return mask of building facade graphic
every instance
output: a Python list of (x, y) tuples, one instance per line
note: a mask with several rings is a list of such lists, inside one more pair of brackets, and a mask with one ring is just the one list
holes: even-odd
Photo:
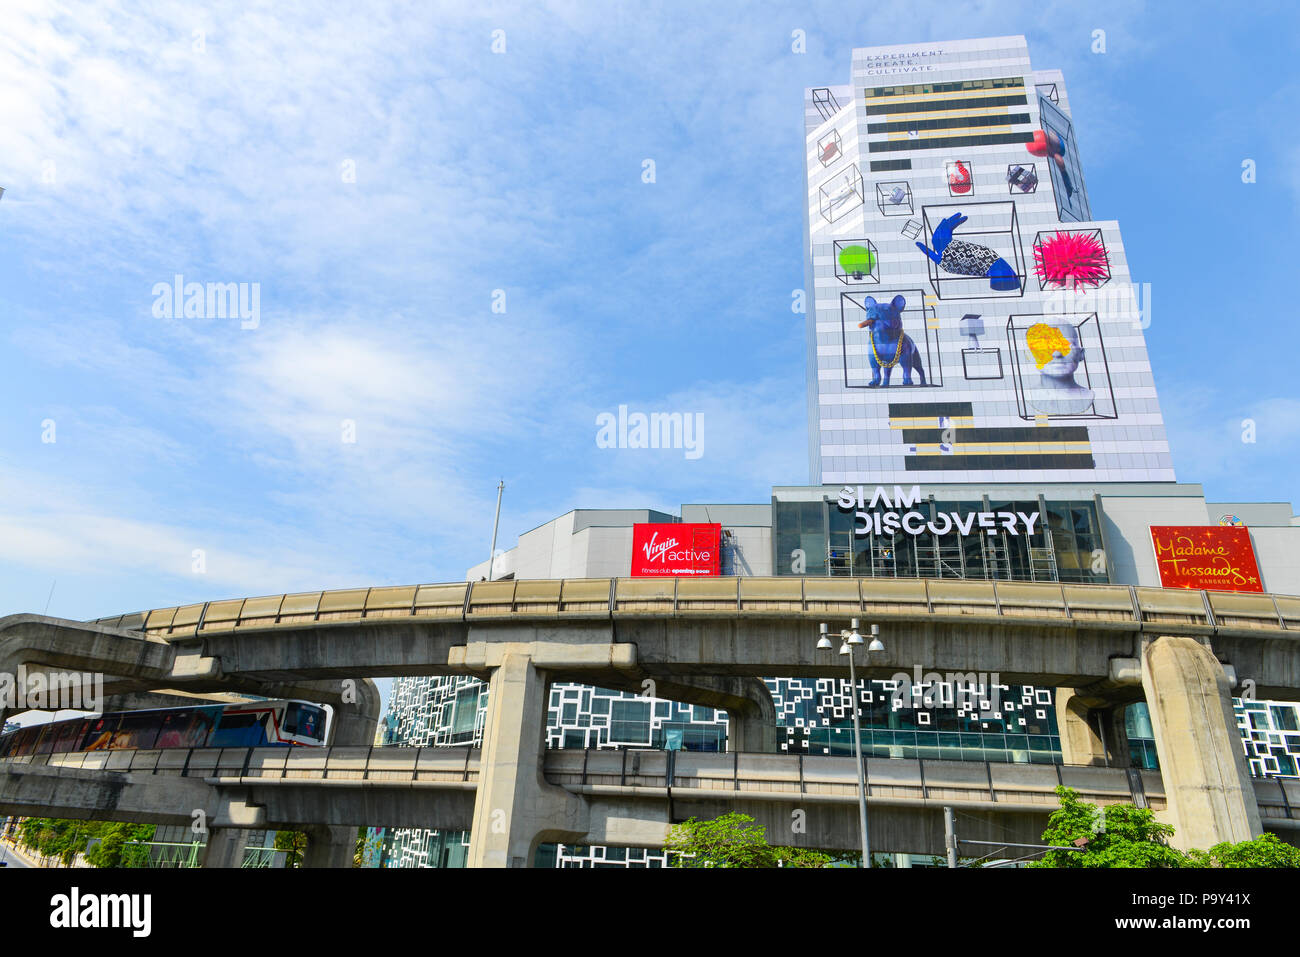
[(1033, 70), (1023, 36), (856, 49), (850, 85), (808, 89), (804, 98), (807, 206), (805, 244), (808, 418), (812, 480), (824, 484), (875, 482), (1173, 481), (1175, 476), (1145, 343), (1141, 286), (1133, 283), (1117, 222), (1093, 220), (1063, 76), (1056, 70)]

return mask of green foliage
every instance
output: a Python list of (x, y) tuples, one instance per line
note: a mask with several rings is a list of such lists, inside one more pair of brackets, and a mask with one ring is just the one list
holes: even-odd
[[(37, 818), (26, 818), (19, 826), (19, 840), (42, 857), (53, 859), (63, 866), (70, 866), (78, 854), (84, 854), (86, 862), (95, 867), (143, 867), (146, 848), (131, 846), (133, 842), (151, 841), (155, 831), (155, 825)], [(101, 842), (87, 851), (88, 842), (97, 838)]]
[(1061, 802), (1060, 808), (1052, 814), (1042, 837), (1044, 844), (1074, 846), (1082, 840), (1082, 851), (1053, 850), (1046, 852), (1042, 859), (1028, 866), (1074, 868), (1119, 867), (1160, 868), (1186, 866), (1186, 856), (1166, 843), (1174, 832), (1173, 826), (1157, 822), (1152, 811), (1129, 804), (1110, 805), (1104, 808), (1078, 800), (1074, 789), (1058, 786), (1056, 792)]
[(286, 858), (286, 867), (293, 868), (300, 867), (303, 860), (303, 853), (307, 846), (308, 838), (304, 832), (294, 831), (277, 831), (274, 844), (275, 849), (287, 851)]
[(754, 823), (752, 816), (729, 812), (711, 821), (701, 821), (694, 818), (672, 827), (665, 842), (665, 849), (671, 852), (671, 866), (685, 868), (720, 867), (732, 868), (819, 867), (831, 866), (835, 860), (830, 856), (817, 851), (788, 847), (772, 847), (766, 839), (765, 828)]
[(1188, 868), (1239, 867), (1300, 868), (1300, 850), (1285, 843), (1272, 834), (1234, 844), (1225, 841), (1208, 850), (1194, 850), (1184, 853), (1167, 845), (1174, 832), (1173, 826), (1157, 822), (1152, 811), (1129, 804), (1115, 804), (1102, 808), (1079, 800), (1072, 788), (1056, 787), (1062, 805), (1051, 816), (1042, 837), (1044, 844), (1082, 846), (1080, 851), (1051, 850), (1029, 867), (1095, 867)]
[(147, 865), (149, 850), (145, 843), (154, 839), (155, 825), (119, 823), (105, 823), (103, 832), (99, 835), (101, 842), (86, 853), (86, 861), (94, 867), (143, 867)]
[(1267, 833), (1258, 838), (1233, 844), (1225, 842), (1213, 846), (1209, 851), (1193, 850), (1188, 853), (1189, 866), (1199, 867), (1246, 868), (1300, 868), (1300, 849), (1282, 841), (1275, 834)]

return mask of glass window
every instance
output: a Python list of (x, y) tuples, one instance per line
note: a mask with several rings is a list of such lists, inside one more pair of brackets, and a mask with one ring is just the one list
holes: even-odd
[(1298, 723), (1298, 708), (1291, 706), (1272, 706), (1271, 710), (1275, 726), (1282, 731), (1295, 731), (1300, 730), (1300, 723)]
[(469, 687), (461, 689), (456, 695), (453, 733), (470, 733), (474, 730), (478, 708), (479, 689), (475, 687)]

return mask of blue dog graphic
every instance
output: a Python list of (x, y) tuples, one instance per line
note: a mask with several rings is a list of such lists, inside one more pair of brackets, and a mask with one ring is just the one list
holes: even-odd
[(889, 304), (879, 303), (869, 295), (864, 301), (867, 318), (859, 323), (858, 328), (868, 327), (869, 358), (873, 373), (870, 387), (881, 386), (883, 370), (883, 386), (889, 386), (893, 367), (901, 364), (903, 372), (903, 385), (912, 385), (912, 370), (918, 374), (921, 385), (927, 385), (918, 350), (912, 339), (903, 332), (901, 314), (907, 302), (902, 295), (896, 295)]
[(1020, 281), (1012, 266), (995, 251), (984, 246), (952, 238), (954, 229), (967, 221), (968, 217), (958, 212), (940, 221), (932, 236), (933, 250), (918, 241), (917, 246), (944, 271), (958, 275), (989, 278), (992, 290), (1007, 291), (1019, 289)]

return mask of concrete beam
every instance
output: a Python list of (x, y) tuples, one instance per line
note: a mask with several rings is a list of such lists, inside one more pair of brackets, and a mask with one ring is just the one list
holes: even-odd
[[(585, 682), (607, 686), (620, 674), (665, 676), (706, 674), (740, 676), (840, 677), (841, 664), (816, 651), (812, 642), (792, 639), (813, 627), (805, 619), (707, 617), (598, 620), (556, 620), (532, 624), (510, 620), (462, 622), (373, 619), (291, 625), (204, 634), (202, 656), (219, 661), (222, 676), (281, 682), (326, 678), (467, 674), (486, 675), (488, 645), (537, 644), (540, 663), (557, 675), (581, 670)], [(966, 622), (928, 619), (881, 621), (886, 652), (873, 654), (863, 667), (864, 677), (886, 678), (922, 663), (925, 670), (997, 672), (1003, 682), (1078, 687), (1108, 677), (1110, 659), (1137, 657), (1137, 632), (1096, 622), (1088, 627), (1033, 623), (1033, 628), (1015, 620)], [(635, 645), (635, 662), (626, 657), (602, 659), (602, 648)]]
[(132, 822), (192, 825), (195, 810), (204, 810), (210, 820), (217, 817), (219, 801), (215, 790), (199, 780), (169, 776), (155, 776), (106, 771), (87, 772), (77, 769), (39, 765), (9, 764), (0, 775), (0, 814), (86, 820), (110, 820)]
[(21, 614), (0, 618), (0, 673), (16, 674), (19, 665), (35, 665), (33, 671), (79, 672), (114, 676), (114, 683), (105, 682), (105, 694), (114, 694), (146, 689), (171, 667), (172, 651), (167, 642), (134, 632), (37, 615)]
[[(38, 659), (29, 653), (37, 648), (52, 665), (149, 681), (137, 688), (113, 688), (113, 692), (173, 686), (255, 691), (258, 682), (286, 684), (313, 679), (482, 673), (485, 652), (470, 652), (468, 645), (536, 643), (542, 667), (559, 674), (568, 664), (584, 671), (584, 680), (600, 685), (602, 665), (593, 646), (634, 645), (636, 670), (653, 675), (718, 674), (741, 676), (836, 677), (839, 665), (816, 652), (811, 642), (794, 639), (815, 626), (806, 616), (776, 617), (714, 614), (601, 618), (510, 617), (464, 620), (385, 618), (255, 626), (154, 641), (140, 663), (118, 649), (101, 647), (103, 637), (126, 637), (135, 648), (147, 642), (137, 633), (31, 615), (0, 618), (0, 665)], [(1093, 620), (996, 619), (893, 615), (878, 616), (886, 648), (863, 665), (864, 678), (886, 678), (920, 664), (926, 671), (995, 672), (1003, 682), (1082, 688), (1111, 679), (1111, 659), (1137, 659), (1144, 631), (1132, 622)], [(1217, 657), (1255, 685), (1255, 695), (1283, 699), (1300, 696), (1300, 632), (1255, 633), (1234, 629), (1212, 635)], [(611, 674), (627, 670), (628, 660), (609, 659), (603, 668)], [(159, 684), (159, 672), (172, 679)]]

